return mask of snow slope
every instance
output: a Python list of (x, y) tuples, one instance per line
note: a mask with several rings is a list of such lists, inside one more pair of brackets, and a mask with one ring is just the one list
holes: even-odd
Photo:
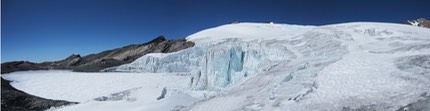
[[(188, 36), (187, 40), (195, 42), (194, 47), (172, 53), (162, 54), (148, 54), (129, 64), (107, 69), (106, 71), (135, 72), (118, 74), (142, 75), (146, 78), (123, 78), (127, 80), (132, 80), (129, 84), (140, 84), (160, 84), (161, 88), (153, 86), (145, 88), (127, 87), (111, 95), (97, 99), (102, 101), (96, 101), (92, 100), (78, 105), (61, 108), (58, 110), (181, 110), (204, 111), (256, 110), (275, 111), (303, 111), (380, 110), (388, 111), (403, 110), (429, 110), (430, 100), (430, 29), (422, 28), (399, 24), (366, 22), (355, 22), (320, 26), (306, 26), (282, 24), (250, 23), (229, 24), (204, 30)], [(168, 94), (162, 100), (153, 100), (154, 96), (158, 97), (166, 85)], [(176, 77), (165, 77), (166, 73), (182, 73), (191, 75)], [(44, 84), (44, 87), (51, 87), (53, 84)], [(146, 97), (153, 98), (149, 101), (144, 101)], [(25, 92), (29, 87), (21, 87)], [(147, 94), (152, 96), (139, 97)], [(91, 87), (87, 90), (94, 91)], [(133, 80), (145, 80), (137, 82)], [(127, 95), (126, 97), (117, 95)]]

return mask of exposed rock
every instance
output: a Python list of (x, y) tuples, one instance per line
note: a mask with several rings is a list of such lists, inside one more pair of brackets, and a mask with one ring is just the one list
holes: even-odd
[(186, 48), (194, 46), (194, 43), (188, 42), (184, 39), (172, 40), (167, 40), (162, 36), (160, 36), (155, 39), (151, 41), (144, 44), (135, 44), (123, 47), (105, 51), (96, 54), (92, 54), (82, 57), (73, 55), (64, 60), (54, 62), (50, 62), (44, 63), (50, 66), (54, 66), (54, 69), (71, 69), (75, 71), (84, 72), (93, 72), (101, 70), (106, 68), (120, 65), (124, 64), (129, 63), (146, 54), (151, 53), (165, 53), (178, 51)]
[(26, 61), (13, 61), (15, 62), (10, 62), (2, 63), (1, 66), (1, 74), (8, 73), (16, 71), (20, 71), (35, 70), (45, 70), (49, 68), (43, 66), (36, 63), (34, 63)]
[(70, 66), (76, 66), (78, 62), (79, 63), (80, 62), (82, 58), (81, 57), (79, 54), (75, 55), (77, 54), (73, 54), (68, 57), (66, 59), (55, 62), (51, 62), (53, 63), (47, 62), (44, 63), (50, 63), (49, 65), (52, 66), (49, 68), (66, 68)]
[(409, 24), (414, 26), (425, 27), (430, 28), (430, 21), (424, 18), (418, 18), (420, 19), (413, 20), (409, 20), (405, 22), (405, 24)]

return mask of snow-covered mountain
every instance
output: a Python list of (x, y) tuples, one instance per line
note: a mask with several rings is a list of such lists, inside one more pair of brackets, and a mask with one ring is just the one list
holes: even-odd
[(221, 92), (217, 96), (194, 104), (186, 108), (192, 110), (341, 110), (348, 109), (377, 110), (397, 110), (424, 99), (428, 99), (430, 91), (430, 30), (426, 29), (399, 24), (362, 22), (357, 22), (320, 26), (307, 26), (280, 24), (250, 23), (229, 24), (201, 31), (187, 37), (187, 40), (195, 42), (195, 47), (174, 53), (162, 54), (150, 54), (142, 57), (131, 63), (117, 67), (116, 71), (149, 72), (192, 72), (190, 83), (195, 90), (213, 90)]
[[(56, 81), (69, 81), (57, 86), (54, 81), (46, 81), (39, 83), (38, 88), (26, 88), (38, 80), (25, 82), (25, 74), (14, 74), (4, 75), (7, 79), (21, 81), (12, 85), (36, 95), (63, 100), (71, 100), (73, 96), (82, 97), (77, 94), (64, 96), (73, 89), (51, 91), (47, 90), (40, 91), (41, 87), (50, 87), (62, 89), (70, 82), (75, 89), (98, 92), (90, 97), (79, 98), (81, 104), (52, 109), (56, 110), (128, 110), (132, 111), (149, 110), (181, 110), (204, 111), (258, 110), (271, 111), (354, 111), (358, 110), (409, 111), (430, 110), (430, 29), (401, 24), (366, 22), (355, 22), (320, 26), (308, 26), (266, 23), (238, 23), (224, 25), (204, 30), (188, 36), (185, 40), (194, 42), (194, 47), (170, 53), (153, 53), (145, 55), (128, 64), (109, 68), (104, 71), (134, 72), (131, 77), (127, 77), (127, 73), (117, 73), (121, 76), (108, 79), (96, 76), (101, 74), (91, 74), (91, 78), (85, 74), (78, 76), (56, 76)], [(128, 82), (133, 81), (141, 82), (142, 86), (134, 83), (130, 86), (119, 86), (113, 85), (108, 89), (95, 86), (88, 88), (77, 83), (87, 83), (87, 81), (97, 81), (97, 84), (109, 84), (115, 81)], [(32, 75), (31, 78), (47, 78), (43, 76)], [(94, 100), (90, 98), (101, 95)], [(129, 78), (125, 81), (120, 78)], [(141, 81), (137, 78), (146, 78)], [(136, 73), (142, 76), (134, 75)], [(113, 95), (105, 95), (109, 93)]]

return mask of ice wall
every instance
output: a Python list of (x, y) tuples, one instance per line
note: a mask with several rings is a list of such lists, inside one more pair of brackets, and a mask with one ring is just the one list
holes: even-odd
[(283, 60), (291, 59), (297, 57), (290, 51), (284, 46), (277, 42), (269, 41), (251, 41), (247, 42), (234, 39), (226, 39), (226, 42), (222, 42), (217, 44), (206, 47), (205, 49), (207, 49), (202, 57), (203, 58), (200, 64), (200, 68), (193, 72), (192, 83), (195, 89), (205, 89), (216, 90), (224, 88), (236, 83), (242, 80), (247, 77), (257, 73), (261, 71), (266, 70), (272, 66), (275, 65), (276, 61)]
[(116, 68), (115, 71), (138, 72), (190, 72), (192, 75), (190, 83), (194, 89), (201, 89), (218, 90), (227, 87), (240, 81), (249, 76), (255, 74), (260, 71), (266, 70), (276, 63), (276, 61), (289, 59), (297, 57), (286, 47), (282, 44), (283, 42), (273, 40), (259, 41), (241, 41), (237, 39), (224, 39), (223, 41), (212, 44), (200, 45), (174, 53), (162, 54), (149, 54), (144, 56), (129, 64), (123, 65)]

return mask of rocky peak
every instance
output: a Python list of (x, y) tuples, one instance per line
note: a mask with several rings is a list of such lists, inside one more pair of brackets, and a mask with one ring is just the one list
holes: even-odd
[(68, 57), (65, 59), (71, 59), (78, 58), (82, 57), (78, 54), (73, 54)]
[(162, 35), (159, 36), (153, 40), (152, 40), (149, 42), (147, 43), (160, 42), (168, 40)]
[(409, 24), (414, 26), (425, 27), (430, 28), (430, 21), (424, 18), (418, 18), (420, 19), (413, 20), (409, 20), (406, 22), (404, 23)]

